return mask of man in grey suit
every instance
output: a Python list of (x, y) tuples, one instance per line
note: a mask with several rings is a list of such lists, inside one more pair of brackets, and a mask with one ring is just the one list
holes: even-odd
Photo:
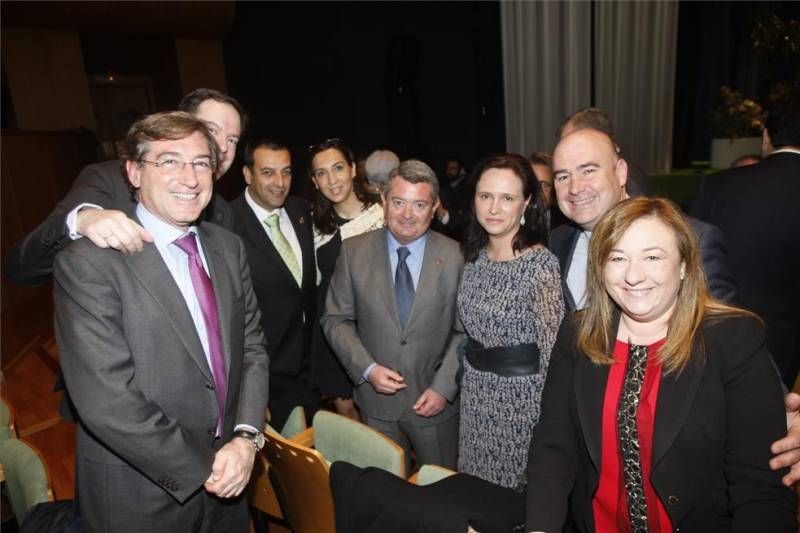
[(344, 240), (330, 286), (321, 323), (327, 338), (356, 385), (355, 400), (368, 424), (389, 436), (404, 448), (408, 465), (412, 447), (419, 464), (438, 464), (451, 468), (456, 466), (458, 422), (458, 387), (455, 378), (458, 367), (457, 348), (465, 333), (457, 317), (456, 296), (464, 261), (455, 241), (428, 230), (439, 203), (437, 178), (428, 165), (416, 160), (402, 162), (390, 175), (383, 192), (386, 228)]
[(100, 248), (87, 239), (76, 240), (55, 257), (54, 269), (55, 324), (62, 367), (77, 412), (76, 499), (84, 531), (210, 532), (215, 531), (248, 531), (247, 503), (241, 494), (248, 482), (257, 449), (264, 444), (260, 429), (264, 421), (268, 394), (268, 358), (243, 245), (236, 235), (207, 222), (194, 225), (213, 195), (213, 176), (220, 154), (206, 123), (184, 112), (152, 114), (133, 125), (126, 140), (126, 170), (130, 185), (138, 191), (134, 218), (153, 238), (136, 254), (124, 254), (110, 248)]

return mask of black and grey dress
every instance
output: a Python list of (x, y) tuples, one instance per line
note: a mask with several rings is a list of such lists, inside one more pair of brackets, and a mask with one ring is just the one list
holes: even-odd
[(519, 489), (524, 485), (527, 457), (532, 431), (539, 418), (541, 397), (550, 355), (564, 312), (558, 260), (548, 249), (538, 248), (526, 252), (510, 261), (496, 262), (489, 259), (483, 249), (474, 262), (466, 264), (458, 296), (459, 315), (471, 342), (485, 348), (490, 356), (506, 347), (513, 348), (529, 344), (535, 374), (506, 376), (489, 371), (478, 370), (465, 358), (461, 387), (459, 453), (458, 471), (471, 474), (504, 487)]

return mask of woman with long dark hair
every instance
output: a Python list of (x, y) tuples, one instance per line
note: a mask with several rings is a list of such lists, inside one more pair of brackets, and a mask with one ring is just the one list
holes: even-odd
[(500, 154), (485, 158), (474, 169), (469, 188), (474, 192), (467, 229), (461, 242), (466, 263), (458, 296), (459, 315), (468, 336), (463, 364), (460, 407), (459, 469), (506, 488), (521, 489), (525, 483), (525, 469), (531, 433), (539, 415), (539, 405), (550, 354), (564, 311), (558, 260), (547, 248), (546, 210), (538, 183), (527, 159), (517, 154)]
[[(330, 139), (309, 147), (310, 176), (317, 190), (313, 210), (314, 236), (318, 273), (318, 316), (322, 313), (329, 284), (343, 240), (382, 227), (384, 223), (383, 210), (378, 196), (367, 191), (363, 178), (357, 177), (355, 160), (352, 151), (339, 139)], [(333, 398), (337, 413), (359, 420), (353, 401), (353, 384), (324, 337), (321, 328), (316, 325), (312, 347), (312, 382), (319, 390), (321, 394)]]

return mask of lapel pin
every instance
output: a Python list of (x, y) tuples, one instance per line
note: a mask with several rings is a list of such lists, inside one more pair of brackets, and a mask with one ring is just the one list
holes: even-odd
[(440, 266), (444, 263), (443, 259), (438, 257), (436, 259), (436, 264)]

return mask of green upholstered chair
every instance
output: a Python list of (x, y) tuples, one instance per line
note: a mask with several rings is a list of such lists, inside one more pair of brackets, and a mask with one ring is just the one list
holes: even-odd
[(419, 485), (426, 485), (434, 483), (457, 473), (454, 471), (438, 465), (423, 465), (410, 479), (410, 481)]
[(330, 412), (321, 410), (316, 413), (313, 420), (314, 439), (315, 447), (329, 463), (337, 461), (345, 461), (362, 468), (367, 467), (377, 467), (404, 478), (406, 474), (404, 451), (399, 445), (375, 429), (346, 417)]
[(0, 442), (0, 462), (3, 466), (6, 483), (6, 491), (11, 508), (20, 526), (26, 512), (36, 504), (53, 500), (46, 469), (37, 452), (23, 441), (16, 439), (8, 439)]
[(9, 406), (4, 400), (0, 400), (0, 442), (10, 438), (16, 438), (16, 433), (14, 426), (13, 414)]
[(290, 413), (283, 427), (280, 431), (281, 435), (286, 438), (291, 439), (307, 429), (305, 410), (302, 406), (296, 406)]

